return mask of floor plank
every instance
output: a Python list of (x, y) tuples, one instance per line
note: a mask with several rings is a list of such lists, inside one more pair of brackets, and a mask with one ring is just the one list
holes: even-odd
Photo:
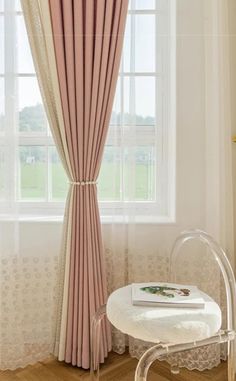
[[(53, 358), (49, 358), (49, 359), (31, 366), (13, 371), (4, 371), (0, 372), (0, 381), (90, 381), (89, 371), (86, 371), (58, 361)], [(148, 381), (214, 381), (227, 381), (227, 365), (224, 361), (216, 368), (209, 371), (200, 372), (194, 371), (191, 372), (183, 368), (178, 375), (172, 375), (170, 372), (169, 365), (164, 362), (157, 362), (151, 366), (148, 376)], [(137, 360), (130, 357), (128, 353), (121, 355), (110, 353), (108, 358), (105, 363), (101, 367), (101, 381), (133, 381), (135, 369), (137, 364)]]

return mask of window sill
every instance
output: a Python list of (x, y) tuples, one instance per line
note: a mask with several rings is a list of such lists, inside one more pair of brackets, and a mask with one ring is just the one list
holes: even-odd
[[(123, 216), (112, 216), (106, 215), (108, 216), (101, 216), (101, 221), (102, 225), (119, 224), (147, 224), (170, 225), (175, 225), (176, 221), (174, 217), (160, 216), (137, 216), (133, 217)], [(18, 220), (16, 217), (15, 221), (19, 221), (21, 223), (63, 223), (63, 215), (57, 215), (59, 216), (51, 215), (46, 216), (38, 215), (19, 215)], [(4, 215), (0, 217), (1, 220), (10, 221), (14, 220), (13, 216)]]
[(157, 224), (159, 225), (174, 224), (176, 223), (175, 218), (164, 216), (157, 216), (143, 215), (137, 216), (139, 215), (128, 217), (130, 216), (122, 216), (116, 215), (118, 216), (101, 216), (101, 223), (105, 225), (106, 224)]
[(5, 214), (0, 216), (0, 221), (6, 221), (13, 222), (11, 221), (27, 223), (29, 222), (32, 223), (36, 222), (37, 223), (43, 223), (47, 222), (52, 223), (62, 223), (63, 221), (63, 215), (57, 215), (59, 216), (51, 215), (46, 216), (38, 215), (19, 215), (14, 217), (13, 215), (9, 215)]

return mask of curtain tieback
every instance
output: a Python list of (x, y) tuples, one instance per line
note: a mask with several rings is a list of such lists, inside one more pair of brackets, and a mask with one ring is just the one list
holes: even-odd
[(70, 181), (69, 183), (72, 185), (82, 186), (91, 185), (96, 185), (97, 183), (97, 181), (89, 180), (87, 181), (82, 181), (78, 182)]

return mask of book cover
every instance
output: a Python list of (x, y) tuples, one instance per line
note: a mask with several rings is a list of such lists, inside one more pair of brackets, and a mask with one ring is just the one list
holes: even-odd
[(185, 285), (170, 283), (165, 283), (159, 282), (157, 283), (136, 283), (132, 284), (132, 301), (133, 305), (151, 306), (164, 307), (170, 307), (174, 308), (178, 307), (195, 308), (204, 308), (204, 299), (202, 298), (200, 290), (195, 286)]

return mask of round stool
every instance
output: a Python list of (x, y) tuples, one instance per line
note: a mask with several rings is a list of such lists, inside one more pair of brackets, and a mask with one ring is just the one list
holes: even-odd
[(115, 291), (109, 296), (106, 308), (106, 312), (108, 319), (112, 325), (124, 333), (141, 340), (157, 344), (161, 342), (174, 344), (192, 342), (198, 340), (202, 340), (214, 335), (218, 332), (221, 326), (221, 311), (217, 303), (205, 293), (201, 292), (201, 296), (204, 300), (205, 304), (205, 308), (180, 308), (136, 306), (132, 305), (131, 294), (131, 284)]

